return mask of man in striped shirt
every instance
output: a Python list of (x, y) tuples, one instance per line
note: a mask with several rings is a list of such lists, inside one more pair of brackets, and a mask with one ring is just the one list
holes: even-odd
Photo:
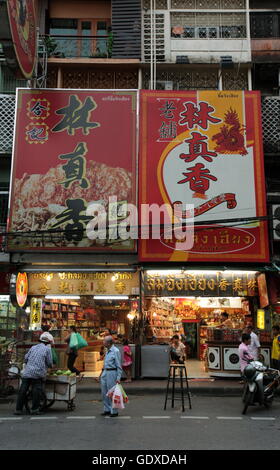
[(32, 388), (32, 407), (31, 414), (40, 414), (40, 399), (43, 389), (43, 380), (47, 373), (47, 369), (53, 367), (51, 350), (48, 346), (50, 342), (49, 337), (43, 333), (40, 337), (40, 344), (31, 347), (25, 357), (26, 366), (22, 375), (22, 381), (18, 396), (15, 414), (20, 416), (23, 412), (23, 407), (25, 403), (27, 393), (31, 385)]

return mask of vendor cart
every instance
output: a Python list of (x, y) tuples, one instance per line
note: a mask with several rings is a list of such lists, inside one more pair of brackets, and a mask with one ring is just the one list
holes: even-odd
[(67, 403), (67, 407), (68, 411), (74, 411), (75, 407), (74, 401), (76, 394), (77, 376), (75, 375), (68, 376), (64, 375), (57, 376), (49, 375), (46, 379), (45, 386), (46, 404), (44, 408), (48, 408), (52, 406), (55, 401), (63, 401)]
[[(76, 388), (77, 384), (82, 380), (82, 377), (77, 380), (77, 376), (74, 374), (72, 375), (60, 375), (56, 376), (52, 375), (47, 375), (46, 380), (44, 383), (44, 389), (43, 394), (40, 401), (40, 410), (43, 411), (50, 407), (57, 401), (64, 401), (67, 405), (67, 411), (74, 411), (76, 406), (74, 402), (76, 395)], [(32, 394), (29, 390), (25, 406), (27, 411), (30, 412), (31, 408), (32, 398)]]

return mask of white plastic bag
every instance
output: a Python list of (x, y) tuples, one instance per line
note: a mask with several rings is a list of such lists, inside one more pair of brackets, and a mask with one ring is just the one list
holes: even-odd
[(123, 400), (123, 396), (122, 391), (118, 384), (115, 387), (113, 394), (112, 401), (112, 408), (120, 409), (124, 409), (125, 408)]
[(112, 399), (113, 397), (114, 392), (116, 387), (116, 385), (115, 385), (107, 392), (106, 396), (107, 396)]

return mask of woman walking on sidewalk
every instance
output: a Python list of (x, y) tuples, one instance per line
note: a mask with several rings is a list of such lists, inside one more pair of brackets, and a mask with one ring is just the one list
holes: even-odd
[(124, 354), (122, 367), (126, 374), (127, 378), (125, 381), (125, 383), (131, 383), (132, 372), (132, 368), (133, 358), (131, 348), (130, 348), (128, 339), (124, 339), (123, 343), (124, 345), (123, 352)]

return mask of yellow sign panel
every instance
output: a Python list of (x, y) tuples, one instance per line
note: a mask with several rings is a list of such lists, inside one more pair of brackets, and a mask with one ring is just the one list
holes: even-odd
[(262, 309), (258, 309), (257, 312), (257, 328), (262, 330), (265, 329), (265, 311)]
[(32, 329), (39, 328), (41, 327), (42, 315), (42, 299), (32, 298), (31, 301), (31, 305), (30, 322), (30, 326)]

